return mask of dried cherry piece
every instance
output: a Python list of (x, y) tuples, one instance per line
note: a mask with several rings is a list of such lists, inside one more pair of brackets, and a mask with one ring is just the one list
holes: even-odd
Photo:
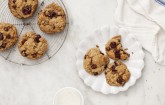
[(45, 14), (47, 17), (52, 18), (56, 16), (57, 14), (53, 11), (48, 11), (48, 13), (45, 12)]
[(15, 5), (13, 5), (12, 8), (16, 9), (18, 7)]
[(41, 35), (40, 37), (40, 35), (36, 35), (35, 39), (33, 40), (38, 43), (40, 42)]
[(25, 39), (24, 40), (23, 39), (21, 43), (22, 43), (23, 46), (24, 44), (27, 40)]
[(110, 46), (112, 47), (110, 48), (116, 48), (117, 45), (116, 42), (111, 42)]
[(7, 39), (11, 39), (11, 35), (9, 33), (6, 37)]
[(12, 0), (13, 3), (17, 2), (15, 1), (17, 0)]
[(9, 31), (10, 27), (4, 27), (4, 29), (5, 31)]
[(2, 39), (4, 38), (2, 33), (0, 31), (0, 40), (4, 40)]
[(28, 15), (31, 14), (32, 9), (30, 5), (26, 5), (28, 6), (24, 6), (22, 9), (22, 11), (24, 15)]
[(120, 75), (117, 80), (118, 83), (121, 84), (125, 81), (123, 79)]
[(97, 67), (97, 65), (96, 64), (92, 64), (91, 67), (92, 69), (96, 69)]
[(6, 43), (2, 43), (1, 47), (0, 45), (1, 48), (5, 48), (7, 44)]
[(115, 68), (117, 67), (113, 65), (111, 68), (112, 72), (117, 72), (117, 70)]
[(115, 53), (115, 58), (121, 59), (120, 58), (120, 50), (116, 50)]

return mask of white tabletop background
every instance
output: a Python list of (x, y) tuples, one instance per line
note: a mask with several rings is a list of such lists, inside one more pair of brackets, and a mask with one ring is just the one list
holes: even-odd
[(64, 44), (58, 53), (50, 60), (42, 64), (30, 67), (22, 66), (10, 63), (2, 58), (0, 58), (0, 105), (53, 105), (53, 99), (54, 95), (60, 88), (69, 86), (79, 89), (82, 93), (85, 99), (85, 105), (165, 105), (165, 66), (161, 66), (155, 63), (150, 54), (145, 51), (146, 56), (145, 59), (145, 66), (142, 77), (138, 80), (136, 84), (127, 91), (120, 93), (116, 95), (105, 95), (94, 91), (83, 83), (83, 82), (79, 77), (76, 66), (76, 59), (75, 55), (77, 47), (80, 41), (84, 38), (88, 36), (88, 33), (91, 33), (93, 30), (105, 25), (113, 25), (113, 15), (117, 4), (116, 0), (63, 0), (67, 8), (69, 14), (70, 22), (70, 26), (69, 33)]

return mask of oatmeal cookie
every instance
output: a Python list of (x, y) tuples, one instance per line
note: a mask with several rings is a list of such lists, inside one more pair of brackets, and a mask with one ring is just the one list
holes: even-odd
[(37, 34), (33, 32), (29, 32), (24, 35), (22, 37), (19, 41), (18, 46), (20, 52), (22, 56), (26, 57), (30, 59), (36, 59), (40, 58), (44, 55), (47, 50), (48, 46), (48, 44), (45, 38), (44, 38)]
[(116, 61), (108, 65), (107, 70), (106, 68), (105, 74), (106, 80), (109, 85), (116, 86), (124, 86), (124, 84), (128, 81), (130, 77), (130, 73), (126, 65), (123, 63), (119, 61)]
[(90, 74), (96, 76), (100, 74), (106, 69), (107, 65), (109, 62), (109, 58), (101, 52), (99, 48), (95, 47), (97, 48), (92, 48), (88, 50), (84, 57), (84, 61), (83, 66), (84, 64), (84, 69)]
[(11, 12), (15, 17), (20, 18), (28, 18), (32, 16), (33, 16), (33, 15), (35, 12), (37, 8), (38, 4), (38, 0), (8, 0), (8, 5)]
[(14, 45), (17, 41), (18, 39), (17, 30), (15, 26), (8, 23), (0, 23), (0, 51), (3, 51), (9, 48)]
[(130, 53), (129, 55), (125, 50), (123, 50), (121, 42), (121, 36), (119, 35), (120, 36), (116, 36), (109, 40), (105, 46), (105, 49), (107, 54), (111, 59), (116, 60), (120, 60), (118, 59), (122, 60), (126, 60), (130, 57)]
[(50, 34), (59, 32), (63, 31), (66, 25), (66, 16), (64, 11), (63, 8), (58, 5), (54, 3), (53, 3), (49, 5), (45, 8), (46, 9), (41, 10), (38, 16), (38, 24), (41, 30), (46, 33)]

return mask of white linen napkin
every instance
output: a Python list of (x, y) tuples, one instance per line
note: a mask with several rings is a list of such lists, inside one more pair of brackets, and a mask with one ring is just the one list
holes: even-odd
[(118, 4), (115, 14), (115, 15), (114, 19), (117, 26), (128, 30), (137, 37), (137, 39), (141, 42), (144, 49), (145, 49), (152, 54), (153, 57), (156, 62), (162, 65), (165, 65), (165, 20), (164, 22), (165, 16), (165, 0), (117, 0)]

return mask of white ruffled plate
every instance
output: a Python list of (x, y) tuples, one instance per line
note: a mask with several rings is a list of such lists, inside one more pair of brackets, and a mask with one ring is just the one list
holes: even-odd
[[(127, 31), (123, 29), (115, 27), (111, 28), (107, 26), (97, 30), (93, 33), (89, 35), (90, 36), (81, 41), (76, 54), (77, 60), (76, 64), (78, 69), (79, 76), (84, 80), (84, 83), (90, 87), (95, 91), (102, 92), (100, 93), (106, 94), (110, 94), (108, 93), (115, 94), (116, 94), (120, 92), (121, 91), (126, 91), (130, 86), (134, 85), (137, 79), (141, 77), (142, 70), (144, 66), (144, 53), (141, 44), (137, 41), (135, 37)], [(105, 45), (109, 39), (116, 35), (122, 35), (122, 40), (123, 48), (128, 48), (127, 52), (130, 53), (130, 57), (129, 60), (125, 61), (123, 61), (127, 66), (130, 71), (131, 75), (131, 76), (128, 82), (122, 87), (111, 86), (106, 83), (105, 75), (103, 72), (101, 75), (97, 76), (93, 76), (89, 74), (84, 70), (83, 65), (84, 56), (88, 49), (95, 47), (97, 45), (99, 45), (100, 50), (104, 53), (105, 53)], [(113, 60), (110, 60), (110, 62), (113, 62)]]

